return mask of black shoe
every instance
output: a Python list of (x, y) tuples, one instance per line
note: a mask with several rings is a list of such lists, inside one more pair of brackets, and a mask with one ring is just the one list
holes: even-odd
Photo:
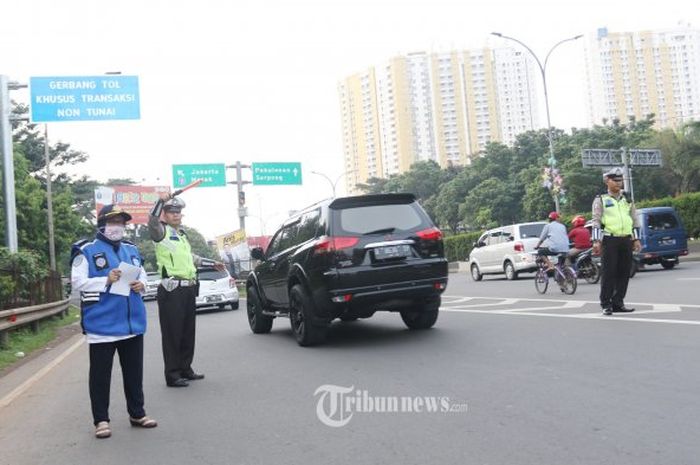
[(603, 314), (606, 315), (612, 315), (613, 313), (613, 311), (611, 307), (607, 307), (603, 308)]
[(617, 312), (624, 313), (633, 312), (636, 310), (633, 308), (629, 308), (624, 306), (624, 305), (621, 307), (617, 307), (613, 308), (613, 312)]
[(205, 378), (205, 376), (204, 374), (200, 374), (193, 372), (191, 374), (187, 374), (183, 375), (183, 378), (187, 380), (200, 380)]
[(185, 387), (189, 386), (189, 384), (185, 378), (180, 378), (174, 381), (166, 383), (168, 387)]

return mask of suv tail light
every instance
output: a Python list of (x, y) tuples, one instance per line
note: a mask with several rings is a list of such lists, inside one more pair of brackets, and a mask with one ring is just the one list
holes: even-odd
[(514, 244), (514, 251), (517, 252), (525, 252), (524, 245), (522, 242), (517, 242), (515, 243)]
[(442, 232), (436, 227), (432, 227), (424, 230), (419, 231), (415, 234), (422, 240), (439, 240), (443, 238)]
[(340, 250), (353, 247), (359, 242), (359, 238), (355, 237), (337, 236), (338, 237), (328, 236), (322, 236), (318, 241), (314, 247), (314, 253), (317, 254), (329, 253)]
[(235, 278), (231, 277), (229, 279), (229, 287), (231, 288), (235, 288), (236, 286), (236, 282)]

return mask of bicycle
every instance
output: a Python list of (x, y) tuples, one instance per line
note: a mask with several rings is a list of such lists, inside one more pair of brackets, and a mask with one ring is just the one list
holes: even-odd
[[(554, 278), (563, 293), (570, 295), (574, 294), (577, 288), (577, 283), (576, 272), (569, 266), (565, 266), (567, 253), (557, 253), (558, 261), (554, 268)], [(543, 294), (547, 291), (549, 280), (548, 268), (544, 256), (534, 253), (536, 257), (537, 270), (535, 276), (535, 286), (538, 293)]]

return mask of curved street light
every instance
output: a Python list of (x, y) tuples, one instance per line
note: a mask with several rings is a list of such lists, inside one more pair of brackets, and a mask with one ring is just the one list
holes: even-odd
[(326, 174), (312, 170), (311, 173), (314, 174), (324, 177), (329, 183), (330, 184), (332, 189), (333, 197), (334, 199), (336, 196), (336, 188), (337, 184), (343, 176), (350, 172), (351, 171), (346, 171), (340, 174), (334, 182)]
[[(511, 37), (498, 32), (492, 32), (491, 34), (500, 38), (514, 41), (526, 49), (535, 60), (541, 73), (544, 90), (545, 101), (547, 122), (547, 134), (550, 156), (549, 162), (550, 166), (550, 177), (556, 165), (556, 161), (553, 148), (552, 131), (546, 76), (546, 67), (551, 54), (559, 46), (564, 43), (576, 40), (584, 36), (581, 34), (568, 38), (562, 40), (552, 46), (545, 57), (543, 64), (531, 48), (517, 38)], [(556, 211), (560, 212), (559, 197), (552, 188), (552, 194), (555, 204)]]

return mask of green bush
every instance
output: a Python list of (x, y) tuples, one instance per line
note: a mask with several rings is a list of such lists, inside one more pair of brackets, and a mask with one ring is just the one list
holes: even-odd
[(4, 247), (0, 247), (0, 282), (2, 289), (0, 292), (0, 308), (4, 308), (16, 292), (20, 300), (27, 300), (37, 284), (48, 275), (48, 269), (41, 261), (39, 254), (33, 251), (27, 250), (21, 250), (16, 253), (10, 253), (8, 249)]
[(465, 261), (467, 258), (473, 246), (473, 243), (477, 241), (481, 234), (481, 231), (467, 233), (446, 237), (444, 240), (445, 254), (449, 262), (458, 261)]

